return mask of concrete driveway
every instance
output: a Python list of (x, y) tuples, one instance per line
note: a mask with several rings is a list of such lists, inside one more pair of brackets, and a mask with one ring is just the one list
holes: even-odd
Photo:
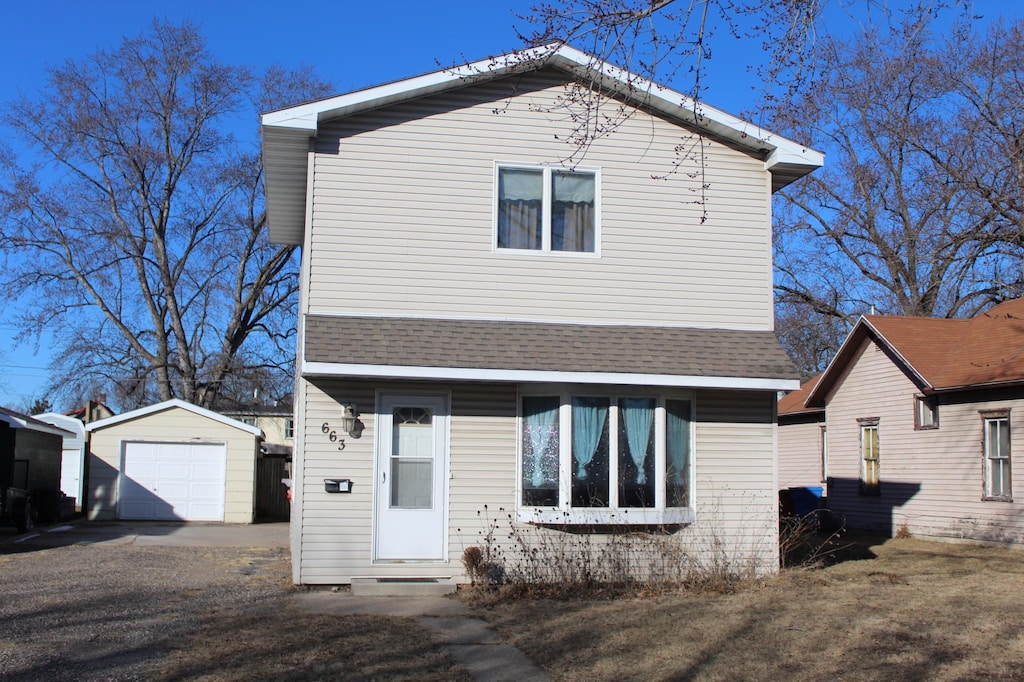
[(0, 552), (22, 552), (83, 544), (93, 544), (194, 547), (244, 547), (287, 548), (289, 543), (289, 524), (285, 522), (253, 524), (249, 525), (191, 522), (94, 522), (78, 520), (73, 522), (38, 528), (27, 534), (17, 534), (13, 528), (3, 528), (0, 532)]

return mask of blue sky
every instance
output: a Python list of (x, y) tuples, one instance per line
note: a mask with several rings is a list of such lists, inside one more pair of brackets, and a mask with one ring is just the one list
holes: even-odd
[[(346, 0), (295, 4), (260, 0), (175, 0), (159, 3), (142, 0), (39, 0), (6, 3), (0, 31), (0, 62), (5, 66), (0, 81), (0, 103), (37, 90), (45, 83), (47, 66), (88, 55), (100, 48), (115, 47), (123, 36), (140, 34), (155, 16), (175, 23), (189, 18), (200, 26), (214, 55), (226, 63), (265, 66), (276, 63), (292, 67), (307, 63), (342, 92), (430, 71), (468, 59), (472, 60), (520, 47), (514, 27), (519, 22), (512, 12), (525, 13), (534, 0), (437, 0), (433, 2), (394, 0), (373, 2)], [(736, 114), (752, 107), (761, 87), (747, 68), (762, 55), (760, 41), (739, 41), (721, 36), (712, 58), (703, 96), (711, 104)], [(47, 378), (48, 339), (43, 338), (38, 350), (31, 344), (14, 345), (12, 337), (15, 330), (9, 319), (12, 310), (9, 303), (0, 310), (0, 404), (18, 409), (29, 398), (42, 395)], [(1020, 16), (1024, 9), (998, 0), (976, 0), (976, 14)], [(688, 90), (688, 83), (674, 83), (679, 90)], [(869, 0), (844, 0), (853, 4)], [(838, 13), (835, 22), (846, 20)]]

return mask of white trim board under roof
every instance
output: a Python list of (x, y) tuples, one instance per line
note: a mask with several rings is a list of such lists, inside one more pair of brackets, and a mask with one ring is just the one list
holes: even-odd
[(301, 244), (305, 216), (307, 156), (310, 139), (315, 137), (322, 122), (510, 75), (550, 67), (590, 80), (657, 113), (689, 125), (697, 125), (708, 134), (728, 141), (764, 159), (773, 178), (772, 190), (776, 191), (823, 165), (824, 154), (785, 138), (686, 95), (652, 82), (567, 45), (557, 43), (528, 49), (263, 114), (261, 118), (264, 163), (266, 172), (268, 222), (271, 242)]
[(90, 432), (120, 423), (159, 412), (174, 408), (180, 408), (187, 411), (210, 419), (225, 425), (236, 428), (262, 438), (263, 434), (262, 430), (256, 427), (179, 399), (168, 400), (90, 423), (86, 425), (86, 430)]

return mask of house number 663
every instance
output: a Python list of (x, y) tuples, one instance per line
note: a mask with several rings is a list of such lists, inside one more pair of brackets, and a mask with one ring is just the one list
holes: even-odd
[(339, 438), (337, 431), (331, 428), (328, 422), (324, 422), (321, 428), (322, 432), (328, 436), (328, 440), (332, 443), (338, 443), (338, 450), (341, 451), (345, 449), (345, 442), (343, 438)]

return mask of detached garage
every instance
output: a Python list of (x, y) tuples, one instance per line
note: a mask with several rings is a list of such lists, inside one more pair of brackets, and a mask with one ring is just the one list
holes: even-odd
[(91, 423), (87, 427), (90, 437), (88, 515), (90, 519), (221, 521), (235, 523), (250, 523), (254, 520), (256, 459), (262, 434), (258, 428), (185, 402), (175, 399)]

